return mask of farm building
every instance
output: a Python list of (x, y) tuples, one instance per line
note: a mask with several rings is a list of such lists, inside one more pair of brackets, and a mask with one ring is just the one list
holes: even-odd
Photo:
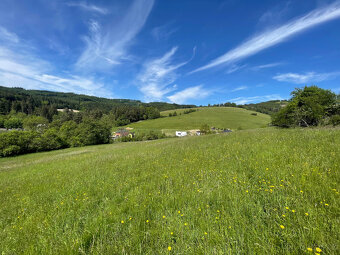
[(128, 129), (121, 129), (117, 131), (112, 134), (112, 138), (115, 139), (124, 137), (128, 137), (133, 138), (135, 133), (133, 132), (128, 131), (132, 129), (126, 130)]
[(201, 133), (199, 129), (195, 129), (193, 130), (189, 130), (188, 133), (192, 136), (196, 136), (194, 135), (199, 136), (201, 135)]
[(182, 137), (187, 136), (187, 132), (185, 131), (176, 131), (176, 136), (178, 137)]

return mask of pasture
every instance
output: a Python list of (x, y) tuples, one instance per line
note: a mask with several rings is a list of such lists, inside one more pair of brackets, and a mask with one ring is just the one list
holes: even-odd
[[(268, 128), (234, 132), (224, 135), (211, 135), (178, 139), (166, 139), (147, 142), (125, 143), (75, 148), (0, 159), (0, 254), (209, 254), (339, 254), (339, 203), (340, 129), (299, 129), (283, 130)], [(198, 113), (192, 113), (184, 117), (191, 117)]]
[[(150, 130), (161, 130), (165, 133), (174, 135), (176, 130), (186, 130), (199, 129), (204, 124), (208, 124), (210, 127), (236, 129), (249, 129), (265, 127), (270, 123), (270, 116), (265, 114), (257, 113), (257, 117), (250, 114), (255, 112), (244, 109), (229, 107), (206, 107), (202, 108), (195, 108), (199, 110), (188, 114), (182, 114), (186, 109), (182, 109), (162, 112), (162, 118), (137, 122), (126, 126), (131, 127), (137, 130), (147, 131)], [(168, 115), (173, 112), (176, 111), (178, 115), (171, 117), (163, 117)]]

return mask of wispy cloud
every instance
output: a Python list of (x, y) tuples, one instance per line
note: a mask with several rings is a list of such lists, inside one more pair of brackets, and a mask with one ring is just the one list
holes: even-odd
[(336, 1), (336, 2), (323, 8), (314, 10), (306, 15), (274, 29), (255, 36), (234, 49), (215, 59), (208, 64), (201, 67), (191, 72), (192, 73), (204, 70), (223, 64), (227, 63), (231, 63), (250, 56), (282, 42), (286, 40), (292, 36), (297, 34), (305, 30), (313, 27), (320, 24), (340, 17), (340, 1)]
[(249, 69), (256, 71), (257, 70), (270, 68), (280, 66), (284, 64), (281, 62), (275, 62), (277, 63), (272, 63), (261, 65), (255, 66)]
[(108, 10), (105, 8), (100, 7), (95, 5), (91, 5), (84, 2), (70, 2), (65, 4), (68, 6), (73, 7), (78, 7), (86, 11), (96, 12), (97, 13), (102, 14), (104, 15), (108, 13)]
[(232, 90), (231, 92), (234, 92), (243, 90), (247, 90), (249, 88), (246, 86), (241, 86), (239, 87), (238, 87)]
[[(40, 89), (56, 91), (71, 92), (111, 97), (114, 95), (106, 90), (101, 82), (97, 82), (95, 78), (90, 76), (81, 76), (74, 74), (66, 74), (62, 73), (57, 74), (55, 66), (47, 61), (40, 58), (32, 52), (32, 47), (19, 38), (15, 37), (15, 42), (22, 42), (13, 44), (7, 42), (0, 46), (0, 85), (10, 87), (22, 87), (28, 89)], [(10, 36), (15, 34), (5, 30)]]
[(233, 102), (237, 104), (244, 104), (255, 103), (267, 101), (274, 100), (283, 100), (283, 99), (280, 95), (276, 94), (271, 94), (273, 95), (256, 96), (252, 97), (240, 97), (228, 100), (228, 101)]
[(177, 86), (174, 83), (178, 76), (176, 70), (188, 62), (182, 62), (178, 64), (172, 64), (174, 54), (175, 54), (178, 48), (174, 46), (170, 51), (160, 58), (155, 59), (145, 62), (142, 72), (138, 75), (137, 80), (138, 86), (140, 91), (144, 94), (145, 100), (149, 101), (156, 100), (160, 100), (167, 94), (175, 90)]
[(170, 101), (174, 103), (183, 104), (188, 102), (188, 100), (192, 99), (192, 100), (205, 98), (211, 94), (211, 91), (204, 89), (202, 85), (200, 85), (198, 86), (190, 87), (176, 93), (172, 95), (167, 97)]
[(281, 82), (289, 82), (297, 84), (304, 84), (308, 83), (319, 82), (335, 78), (335, 77), (340, 76), (340, 72), (321, 73), (309, 72), (307, 73), (302, 74), (294, 73), (290, 73), (280, 74), (273, 77), (273, 79), (274, 79)]
[(227, 69), (226, 73), (229, 74), (233, 73), (242, 69), (246, 67), (248, 65), (238, 65), (234, 64), (229, 68)]
[(86, 47), (76, 63), (76, 67), (80, 70), (91, 71), (106, 71), (114, 65), (120, 64), (122, 60), (126, 59), (127, 52), (127, 48), (132, 42), (134, 38), (143, 27), (150, 13), (154, 3), (154, 0), (135, 0), (123, 18), (117, 21), (117, 19), (112, 20), (108, 26), (103, 27), (96, 21), (91, 21), (89, 25), (90, 34), (91, 35), (85, 38), (86, 43)]
[(8, 42), (17, 43), (19, 42), (19, 40), (18, 36), (14, 33), (10, 32), (5, 28), (1, 26), (0, 27), (0, 41), (4, 41)]
[(160, 40), (165, 40), (167, 39), (174, 33), (178, 30), (178, 28), (174, 28), (172, 24), (174, 23), (172, 22), (170, 22), (164, 25), (155, 27), (151, 30), (151, 34), (155, 39), (159, 41)]

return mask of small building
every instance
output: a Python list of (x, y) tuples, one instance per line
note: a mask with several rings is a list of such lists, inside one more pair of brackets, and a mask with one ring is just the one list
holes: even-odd
[(196, 135), (197, 136), (201, 135), (201, 133), (199, 129), (192, 129), (194, 130), (190, 130), (188, 131), (189, 135), (194, 136)]
[(176, 136), (178, 137), (182, 137), (187, 136), (187, 132), (185, 131), (176, 131)]
[(125, 129), (121, 129), (113, 133), (112, 137), (115, 139), (118, 138), (125, 137), (129, 135), (129, 131)]

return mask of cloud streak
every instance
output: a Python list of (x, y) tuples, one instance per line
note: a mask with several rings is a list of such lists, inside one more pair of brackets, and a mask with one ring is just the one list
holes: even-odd
[(107, 71), (115, 65), (120, 64), (122, 60), (126, 59), (126, 54), (127, 48), (131, 43), (134, 37), (137, 35), (144, 25), (150, 13), (154, 3), (154, 0), (135, 0), (128, 10), (126, 15), (117, 22), (117, 19), (112, 20), (108, 26), (104, 27), (100, 25), (97, 21), (91, 21), (89, 24), (90, 35), (85, 38), (86, 43), (86, 47), (77, 61), (76, 66), (79, 70), (92, 71)]
[(191, 87), (190, 87), (176, 93), (172, 95), (167, 97), (172, 103), (182, 104), (186, 103), (189, 99), (201, 99), (206, 97), (210, 95), (211, 93), (212, 92), (205, 89), (204, 89), (202, 85), (197, 86)]
[(108, 13), (108, 10), (104, 8), (94, 5), (90, 5), (84, 2), (71, 2), (66, 4), (66, 5), (72, 7), (78, 7), (86, 11), (96, 12), (97, 13), (102, 14), (104, 15)]
[(336, 0), (336, 2), (323, 8), (314, 10), (306, 15), (301, 17), (281, 26), (253, 37), (239, 46), (233, 49), (221, 56), (213, 60), (209, 63), (191, 72), (192, 73), (205, 70), (214, 67), (227, 63), (232, 63), (255, 54), (268, 48), (280, 43), (297, 34), (302, 32), (315, 26), (340, 17), (340, 2)]
[(298, 84), (303, 84), (316, 82), (320, 82), (331, 79), (335, 78), (338, 76), (340, 76), (340, 72), (323, 73), (307, 72), (309, 73), (302, 74), (294, 73), (290, 73), (280, 74), (273, 77), (273, 79), (274, 79), (281, 82), (288, 82)]
[(228, 100), (229, 101), (238, 104), (244, 104), (255, 103), (267, 101), (274, 100), (283, 100), (283, 99), (280, 95), (276, 94), (271, 94), (273, 95), (256, 96), (252, 97), (240, 97)]
[(18, 43), (19, 41), (19, 40), (18, 36), (14, 33), (10, 32), (5, 28), (1, 26), (0, 27), (0, 41), (4, 41), (14, 43)]
[(137, 76), (137, 82), (139, 89), (143, 94), (147, 101), (157, 100), (161, 100), (165, 95), (175, 90), (176, 86), (174, 83), (178, 76), (176, 70), (186, 64), (188, 62), (184, 62), (177, 64), (172, 64), (174, 54), (175, 54), (178, 48), (174, 46), (170, 51), (160, 58), (154, 59), (146, 62), (141, 73)]

